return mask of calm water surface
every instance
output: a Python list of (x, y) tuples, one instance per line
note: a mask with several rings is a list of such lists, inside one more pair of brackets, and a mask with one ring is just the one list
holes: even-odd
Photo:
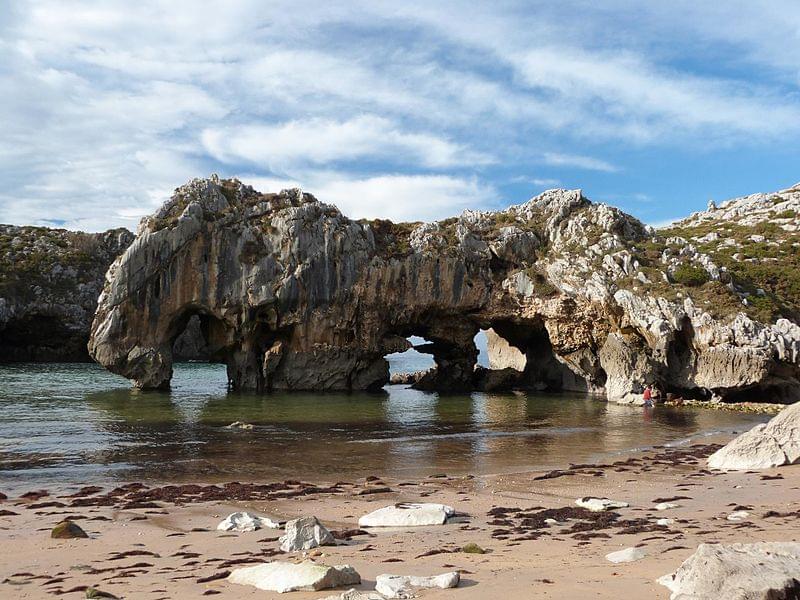
[[(445, 396), (415, 391), (403, 386), (388, 386), (384, 394), (227, 394), (224, 366), (193, 363), (177, 365), (170, 393), (132, 391), (128, 381), (91, 364), (31, 364), (0, 366), (0, 491), (49, 486), (126, 481), (258, 481), (291, 478), (343, 479), (378, 474), (410, 478), (437, 473), (492, 473), (565, 466), (568, 462), (587, 462), (635, 448), (674, 443), (715, 432), (741, 431), (768, 418), (757, 415), (660, 407), (652, 411), (614, 405), (580, 396), (564, 395), (474, 393), (466, 396)], [(225, 426), (237, 420), (255, 424), (253, 431), (232, 430)], [(412, 370), (421, 364), (401, 364), (393, 358), (393, 369)]]

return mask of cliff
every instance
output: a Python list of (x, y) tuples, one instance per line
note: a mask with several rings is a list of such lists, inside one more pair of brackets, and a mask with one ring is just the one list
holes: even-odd
[(98, 234), (91, 234), (39, 227), (19, 227), (0, 224), (0, 362), (43, 361), (90, 361), (87, 349), (90, 327), (107, 270), (112, 261), (124, 251), (133, 240), (133, 234), (122, 228)]
[[(420, 335), (431, 342), (416, 349), (432, 354), (438, 367), (419, 380), (418, 387), (451, 391), (479, 388), (522, 386), (604, 392), (614, 401), (633, 401), (647, 382), (687, 396), (796, 398), (798, 391), (800, 329), (797, 325), (797, 278), (783, 277), (780, 270), (795, 267), (800, 188), (736, 200), (697, 214), (667, 230), (657, 232), (615, 208), (590, 202), (579, 190), (550, 190), (520, 205), (497, 212), (465, 211), (461, 216), (432, 223), (356, 222), (299, 189), (264, 195), (237, 181), (215, 178), (194, 180), (177, 189), (171, 200), (140, 225), (135, 242), (111, 265), (92, 328), (90, 352), (99, 363), (145, 387), (167, 387), (171, 378), (174, 342), (195, 315), (213, 360), (227, 363), (230, 383), (235, 389), (342, 390), (377, 389), (389, 380), (385, 354), (408, 348), (407, 336)], [(493, 370), (476, 369), (474, 336), (481, 329), (489, 330)]]

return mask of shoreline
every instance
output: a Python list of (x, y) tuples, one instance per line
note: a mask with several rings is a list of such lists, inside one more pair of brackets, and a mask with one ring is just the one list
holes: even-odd
[[(269, 560), (296, 560), (298, 556), (278, 552), (276, 538), (283, 532), (266, 529), (248, 533), (222, 533), (214, 528), (229, 513), (244, 510), (282, 520), (314, 514), (330, 529), (342, 533), (341, 545), (310, 550), (306, 558), (328, 564), (353, 564), (365, 581), (358, 589), (374, 589), (374, 577), (381, 573), (428, 575), (461, 569), (463, 583), (455, 590), (424, 590), (421, 598), (486, 598), (501, 594), (511, 599), (536, 597), (669, 598), (669, 593), (654, 580), (672, 571), (703, 542), (789, 541), (800, 537), (800, 523), (793, 508), (800, 500), (800, 472), (790, 467), (759, 472), (725, 473), (707, 471), (704, 459), (718, 445), (696, 444), (677, 448), (655, 448), (598, 464), (564, 465), (556, 470), (459, 477), (444, 475), (402, 481), (370, 473), (358, 481), (302, 483), (154, 486), (132, 483), (112, 489), (84, 489), (82, 494), (50, 493), (0, 501), (0, 543), (16, 551), (0, 556), (0, 592), (20, 598), (83, 597), (81, 586), (92, 586), (125, 598), (194, 598), (201, 594), (235, 598), (276, 598), (285, 596), (227, 582), (220, 572)], [(354, 534), (359, 516), (390, 503), (416, 501), (445, 503), (467, 516), (442, 526), (407, 529), (374, 529)], [(630, 508), (616, 510), (611, 521), (588, 522), (576, 509), (574, 499), (591, 495), (629, 502)], [(90, 534), (90, 539), (51, 540), (49, 529), (65, 517), (74, 520)], [(604, 554), (634, 545), (644, 549), (648, 556), (632, 564), (611, 564)], [(572, 518), (556, 526), (543, 525), (537, 514), (552, 509)], [(327, 592), (293, 592), (289, 597), (302, 600), (326, 597)], [(466, 554), (458, 550), (470, 542), (488, 550), (487, 554)], [(747, 510), (749, 517), (739, 523), (726, 520), (733, 510)], [(666, 511), (655, 511), (656, 499), (682, 505)], [(667, 526), (655, 523), (660, 517), (674, 520)]]

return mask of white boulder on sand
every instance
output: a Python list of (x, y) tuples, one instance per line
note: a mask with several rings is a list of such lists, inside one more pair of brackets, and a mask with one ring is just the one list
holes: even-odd
[(615, 501), (605, 498), (583, 497), (575, 501), (575, 504), (580, 507), (585, 508), (593, 512), (600, 512), (613, 509), (622, 508), (627, 508), (630, 504), (620, 501)]
[(281, 524), (266, 517), (259, 517), (250, 513), (244, 512), (237, 512), (229, 515), (221, 522), (217, 525), (217, 530), (224, 531), (251, 532), (262, 528), (281, 529)]
[(413, 588), (439, 588), (444, 589), (456, 587), (460, 580), (460, 574), (454, 571), (435, 576), (424, 577), (414, 576), (404, 576), (384, 574), (377, 576), (375, 590), (387, 598), (400, 598), (402, 599), (414, 597)]
[(363, 516), (359, 520), (359, 527), (404, 527), (441, 525), (446, 523), (447, 519), (455, 515), (455, 510), (450, 506), (434, 503), (400, 503), (382, 508)]
[(695, 553), (683, 562), (675, 573), (661, 577), (658, 582), (671, 590), (671, 600), (769, 600), (796, 598), (800, 590), (800, 543), (790, 542), (763, 542), (748, 544), (700, 544)]
[(315, 591), (359, 584), (361, 580), (360, 576), (350, 565), (330, 566), (306, 561), (299, 564), (284, 562), (274, 562), (236, 569), (228, 577), (228, 581), (238, 584), (250, 585), (262, 590), (279, 592), (302, 591)]
[(328, 596), (320, 600), (385, 600), (384, 596), (374, 592), (363, 592), (353, 589), (351, 589), (341, 593)]
[(323, 526), (315, 516), (306, 516), (300, 518), (288, 521), (285, 526), (285, 535), (279, 538), (280, 545), (280, 549), (285, 552), (308, 550), (319, 546), (332, 545), (336, 545), (335, 539), (328, 529)]
[(794, 464), (800, 460), (800, 402), (789, 406), (765, 424), (760, 424), (735, 438), (708, 458), (708, 466), (715, 469), (726, 470), (741, 470), (764, 469), (778, 466)]
[(646, 553), (643, 549), (635, 547), (630, 547), (625, 549), (609, 553), (604, 557), (609, 561), (613, 563), (624, 563), (636, 561), (646, 557)]

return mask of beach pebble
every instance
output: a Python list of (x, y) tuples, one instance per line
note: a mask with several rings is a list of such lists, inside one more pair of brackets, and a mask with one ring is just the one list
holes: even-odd
[(251, 532), (262, 528), (281, 529), (281, 524), (267, 517), (259, 517), (250, 513), (244, 512), (237, 512), (229, 515), (221, 522), (217, 525), (217, 530), (224, 531)]
[(674, 524), (674, 519), (668, 518), (659, 518), (661, 519), (657, 519), (656, 524), (662, 526), (668, 526)]
[(298, 564), (279, 561), (236, 569), (228, 577), (228, 581), (238, 584), (250, 585), (262, 590), (282, 593), (293, 591), (315, 591), (343, 586), (356, 585), (361, 582), (360, 576), (350, 565), (330, 566), (306, 561)]
[(340, 594), (336, 594), (320, 599), (323, 600), (386, 600), (383, 596), (374, 592), (362, 592), (354, 589), (350, 589)]
[(611, 500), (607, 498), (583, 497), (575, 501), (575, 504), (580, 507), (585, 508), (593, 512), (600, 512), (613, 509), (622, 508), (626, 508), (630, 505), (625, 502)]
[(627, 563), (636, 561), (646, 557), (646, 553), (642, 548), (630, 547), (625, 549), (609, 553), (604, 557), (609, 561), (613, 563)]
[(461, 552), (465, 553), (476, 554), (485, 554), (486, 550), (474, 542), (471, 542), (466, 544), (461, 548)]
[(235, 421), (226, 427), (232, 429), (253, 430), (255, 425), (248, 423), (239, 421)]
[(413, 588), (439, 588), (444, 589), (456, 587), (460, 580), (460, 574), (456, 571), (434, 576), (423, 577), (415, 576), (404, 576), (384, 574), (377, 576), (375, 590), (387, 598), (410, 598), (414, 597)]
[(89, 538), (89, 537), (82, 528), (72, 521), (63, 521), (56, 525), (51, 531), (51, 538), (60, 539)]
[(654, 508), (658, 511), (670, 510), (671, 509), (679, 508), (682, 506), (678, 503), (666, 502), (661, 502), (663, 503), (656, 504)]
[(288, 521), (285, 526), (285, 535), (280, 537), (280, 549), (285, 552), (308, 550), (319, 546), (336, 545), (335, 539), (329, 530), (322, 525), (316, 517), (312, 516), (306, 516), (300, 518)]
[(735, 511), (730, 514), (726, 517), (727, 520), (736, 522), (746, 520), (751, 514), (747, 511), (741, 510), (739, 511)]
[(434, 503), (402, 503), (384, 507), (359, 518), (359, 527), (402, 527), (444, 525), (447, 519), (455, 514), (455, 510), (450, 506)]

